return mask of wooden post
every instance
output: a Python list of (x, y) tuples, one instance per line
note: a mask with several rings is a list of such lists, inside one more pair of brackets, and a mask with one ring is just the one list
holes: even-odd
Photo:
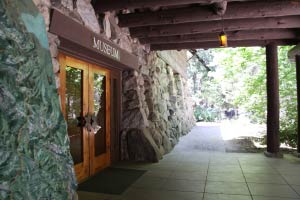
[(278, 57), (277, 46), (275, 43), (271, 43), (266, 46), (266, 63), (267, 69), (266, 67), (267, 77), (267, 151), (265, 154), (266, 156), (275, 157), (280, 156), (279, 149), (280, 151), (279, 132), (279, 98), (278, 63)]
[(299, 156), (300, 154), (300, 55), (296, 55), (296, 73), (297, 89), (297, 113), (298, 119), (297, 123), (298, 129), (298, 135), (297, 148), (297, 152)]

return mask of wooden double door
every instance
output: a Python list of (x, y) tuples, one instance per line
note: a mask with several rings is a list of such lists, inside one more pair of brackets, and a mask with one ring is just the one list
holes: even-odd
[(74, 162), (76, 175), (79, 182), (94, 174), (100, 170), (110, 165), (110, 81), (110, 71), (89, 63), (61, 54), (59, 55), (60, 69), (60, 88), (59, 92), (61, 97), (61, 105), (64, 116), (67, 123), (67, 129), (70, 140), (70, 150)]

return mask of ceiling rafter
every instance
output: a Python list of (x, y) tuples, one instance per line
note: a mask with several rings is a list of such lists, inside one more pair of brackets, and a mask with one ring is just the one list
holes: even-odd
[[(97, 0), (94, 7), (96, 12), (100, 12), (100, 13), (108, 11), (127, 9), (152, 8), (161, 7), (173, 6), (177, 6), (193, 4), (209, 4), (222, 2), (225, 0)], [(235, 1), (240, 1), (238, 2), (245, 1), (250, 1), (248, 0), (227, 0), (228, 2)]]
[[(265, 40), (292, 39), (300, 39), (300, 34), (294, 29), (264, 29), (260, 30), (256, 30), (236, 31), (225, 32), (228, 37), (229, 41), (240, 40)], [(179, 43), (188, 42), (194, 42), (213, 41), (217, 41), (219, 33), (215, 32), (216, 33), (205, 33), (193, 34), (183, 35), (167, 36), (163, 37), (161, 36), (157, 37), (141, 38), (140, 41), (143, 44), (157, 44), (172, 43), (181, 42)]]
[[(148, 11), (139, 13), (135, 13), (123, 14), (118, 15), (119, 19), (119, 25), (122, 27), (136, 27), (141, 26), (160, 25), (177, 24), (193, 22), (208, 21), (221, 20), (221, 16), (216, 14), (210, 6), (197, 6), (193, 7), (189, 7), (170, 9), (153, 12)], [(292, 1), (288, 1), (276, 0), (277, 1), (245, 2), (236, 2), (228, 3), (227, 7), (226, 12), (223, 16), (223, 19), (236, 19), (253, 18), (272, 17), (276, 17), (296, 15), (300, 15), (300, 3), (297, 4)]]
[[(182, 43), (162, 44), (152, 44), (150, 49), (156, 51), (161, 50), (172, 50), (193, 49), (203, 49), (216, 48), (220, 48), (219, 42), (215, 41), (211, 41), (207, 42), (196, 42)], [(278, 45), (292, 45), (299, 44), (300, 40), (250, 40), (244, 40), (240, 41), (232, 41), (228, 43), (228, 47), (248, 47), (261, 46), (265, 46), (270, 43), (274, 43)]]
[(227, 1), (223, 1), (223, 2), (214, 3), (213, 5), (213, 9), (216, 14), (220, 16), (223, 16), (225, 14), (227, 7), (227, 3), (228, 3)]
[(142, 38), (149, 37), (164, 36), (179, 35), (201, 33), (218, 32), (222, 31), (222, 27), (224, 26), (226, 31), (249, 30), (269, 29), (296, 28), (300, 28), (300, 16), (289, 16), (287, 17), (268, 18), (248, 19), (239, 19), (229, 20), (219, 21), (196, 22), (173, 25), (164, 25), (158, 26), (140, 27), (130, 28), (130, 32), (133, 37)]
[(287, 45), (298, 44), (300, 40), (300, 0), (200, 0), (114, 0), (94, 0), (93, 4), (97, 13), (102, 13), (106, 11), (117, 11), (119, 26), (129, 28), (131, 37), (139, 39), (142, 44), (149, 44), (152, 50), (158, 50), (210, 48), (215, 48), (219, 47), (218, 35), (224, 30), (228, 36), (229, 46), (234, 47), (247, 46), (264, 46), (271, 42), (275, 42), (279, 45)]

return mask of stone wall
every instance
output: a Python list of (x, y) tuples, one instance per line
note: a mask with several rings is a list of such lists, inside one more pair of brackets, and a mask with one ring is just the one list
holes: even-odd
[[(118, 20), (114, 12), (106, 12), (104, 16), (97, 16), (95, 13), (89, 0), (77, 0), (73, 2), (72, 0), (33, 0), (45, 18), (47, 31), (49, 28), (49, 12), (51, 7), (62, 11), (91, 30), (114, 42), (127, 51), (139, 57), (140, 71), (123, 71), (123, 113), (121, 142), (122, 150), (122, 159), (157, 162), (166, 153), (170, 151), (178, 141), (179, 137), (188, 133), (191, 128), (194, 124), (193, 113), (187, 92), (188, 90), (186, 80), (180, 74), (185, 74), (186, 64), (186, 60), (185, 51), (181, 52), (174, 51), (156, 52), (150, 52), (149, 46), (140, 44), (138, 40), (130, 37), (129, 29), (118, 27)], [(49, 41), (57, 87), (59, 87), (59, 81), (58, 76), (59, 68), (59, 64), (57, 60), (57, 48), (59, 41), (55, 35), (49, 33)]]
[(65, 199), (76, 199), (76, 182), (72, 158), (70, 153), (69, 142), (65, 123), (60, 108), (59, 100), (56, 94), (56, 89), (47, 37), (43, 18), (31, 0), (10, 0), (8, 1), (0, 1), (0, 94), (0, 199), (5, 200), (13, 199), (15, 200)]
[(178, 143), (180, 136), (187, 134), (194, 125), (193, 111), (190, 103), (190, 99), (186, 93), (188, 90), (186, 80), (181, 77), (178, 73), (174, 73), (173, 68), (168, 65), (156, 52), (151, 52), (147, 57), (147, 64), (141, 66), (140, 71), (125, 71), (123, 74), (123, 106), (122, 149), (122, 155), (123, 159), (142, 161), (148, 161), (157, 162), (165, 154), (171, 151), (174, 146)]

